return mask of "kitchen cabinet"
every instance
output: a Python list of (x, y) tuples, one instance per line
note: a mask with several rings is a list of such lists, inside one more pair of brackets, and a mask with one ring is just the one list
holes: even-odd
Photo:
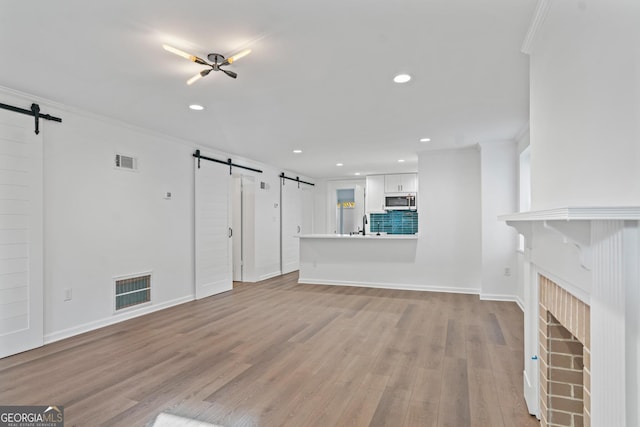
[(384, 176), (384, 188), (386, 193), (413, 193), (417, 192), (417, 174), (392, 174)]
[(371, 175), (366, 177), (365, 209), (366, 213), (377, 212), (384, 212), (385, 198), (385, 175)]

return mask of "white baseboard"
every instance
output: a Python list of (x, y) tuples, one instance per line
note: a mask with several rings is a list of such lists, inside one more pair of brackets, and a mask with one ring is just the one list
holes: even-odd
[(525, 401), (528, 411), (531, 415), (535, 415), (539, 420), (539, 403), (538, 399), (537, 390), (531, 383), (528, 377), (526, 370), (523, 370), (523, 385)]
[(281, 275), (281, 273), (278, 269), (278, 271), (271, 272), (266, 274), (264, 274), (258, 277), (257, 281), (261, 281), (273, 278), (274, 277)]
[(477, 295), (479, 293), (479, 289), (458, 287), (449, 287), (422, 285), (408, 284), (385, 283), (367, 282), (344, 281), (340, 281), (320, 279), (315, 279), (300, 277), (298, 281), (299, 284), (313, 284), (339, 286), (345, 286), (364, 287), (390, 289), (401, 290), (424, 291), (435, 292), (460, 293)]
[(515, 302), (523, 312), (525, 311), (523, 301), (518, 297), (514, 295), (492, 294), (486, 294), (480, 293), (480, 300), (497, 301), (502, 301)]
[(144, 315), (194, 300), (195, 295), (190, 295), (161, 303), (146, 306), (137, 310), (133, 310), (106, 318), (90, 322), (60, 331), (51, 333), (44, 336), (44, 344), (49, 344), (67, 338), (117, 323)]

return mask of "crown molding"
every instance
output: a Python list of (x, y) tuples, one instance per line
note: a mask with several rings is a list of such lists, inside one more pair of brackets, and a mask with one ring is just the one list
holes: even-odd
[(559, 208), (510, 214), (499, 216), (499, 220), (511, 222), (559, 221), (586, 221), (609, 220), (640, 220), (640, 206), (614, 206), (610, 207), (563, 207)]
[(551, 4), (551, 0), (538, 0), (538, 2), (528, 30), (521, 47), (521, 52), (530, 55), (533, 50), (535, 42), (542, 27), (545, 21)]

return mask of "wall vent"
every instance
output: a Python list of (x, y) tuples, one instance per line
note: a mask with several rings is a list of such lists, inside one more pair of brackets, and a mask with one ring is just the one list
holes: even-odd
[(151, 301), (151, 273), (140, 273), (142, 274), (114, 277), (115, 302), (115, 311), (116, 311), (147, 303)]
[(134, 171), (137, 170), (137, 158), (120, 154), (115, 154), (115, 168), (120, 169), (126, 170), (130, 170)]

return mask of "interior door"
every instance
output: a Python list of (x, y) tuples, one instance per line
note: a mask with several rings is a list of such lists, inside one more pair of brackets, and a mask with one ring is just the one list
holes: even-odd
[(194, 168), (195, 172), (195, 296), (199, 299), (223, 292), (231, 290), (233, 286), (232, 277), (232, 234), (230, 208), (231, 204), (231, 179), (228, 168), (216, 163), (195, 158)]
[(43, 170), (42, 137), (34, 134), (34, 118), (7, 111), (0, 110), (0, 358), (38, 347), (43, 345)]
[(282, 275), (299, 269), (299, 236), (302, 230), (302, 190), (298, 187), (298, 183), (281, 179), (281, 265)]

